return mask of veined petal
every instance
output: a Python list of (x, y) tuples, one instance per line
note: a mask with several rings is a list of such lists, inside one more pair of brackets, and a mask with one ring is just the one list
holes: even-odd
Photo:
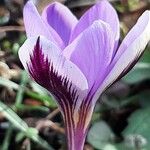
[(99, 2), (90, 9), (83, 15), (74, 29), (72, 33), (71, 40), (69, 41), (72, 41), (83, 31), (89, 26), (96, 20), (101, 20), (109, 24), (111, 28), (114, 33), (114, 37), (116, 41), (116, 43), (115, 47), (117, 47), (117, 45), (120, 35), (119, 21), (118, 16), (116, 12), (116, 11), (107, 0), (102, 0)]
[(51, 41), (55, 43), (60, 47), (63, 47), (63, 43), (61, 39), (55, 30), (44, 22), (38, 12), (35, 6), (32, 1), (28, 1), (24, 7), (23, 14), (24, 23), (27, 35), (27, 37), (38, 36), (42, 35), (44, 36)]
[(120, 78), (128, 72), (135, 64), (143, 52), (146, 46), (150, 40), (150, 11), (145, 11), (141, 17), (139, 19), (136, 24), (131, 30), (125, 38), (120, 46), (119, 50), (118, 50), (116, 55), (110, 66), (107, 74), (105, 79), (97, 92), (93, 99), (95, 99), (96, 100), (100, 94), (101, 93), (109, 86), (119, 78)]
[(71, 60), (73, 63), (77, 65), (86, 77), (88, 81), (89, 89), (89, 90), (94, 86), (93, 91), (99, 84), (100, 80), (102, 80), (104, 75), (105, 75), (105, 70), (111, 61), (112, 57), (114, 41), (113, 36), (113, 34), (109, 25), (104, 22), (100, 20), (94, 22), (91, 26), (84, 31), (65, 49), (64, 49), (63, 53), (66, 58)]
[(68, 45), (69, 40), (71, 32), (75, 25), (77, 24), (78, 20), (76, 18), (67, 7), (57, 2), (53, 2), (55, 3), (51, 4), (45, 8), (42, 14), (42, 17), (45, 21), (48, 24), (58, 33), (64, 42), (65, 46)]
[(141, 42), (137, 44), (139, 45), (136, 46), (137, 48), (138, 46), (143, 44), (140, 43), (144, 43), (143, 42), (146, 37), (149, 42), (148, 36), (147, 38), (146, 35), (150, 32), (145, 32), (148, 30), (150, 30), (149, 25), (150, 15), (150, 11), (145, 11), (138, 20), (137, 22), (129, 32), (124, 39), (121, 44), (119, 48), (116, 57), (115, 55), (116, 59), (125, 51), (138, 39), (142, 36), (143, 36), (144, 40), (143, 38), (143, 41), (141, 37)]
[[(87, 81), (85, 77), (78, 67), (68, 60), (67, 61), (63, 55), (62, 57), (61, 51), (57, 46), (50, 41), (40, 36), (37, 41), (37, 37), (28, 38), (19, 51), (19, 56), (22, 63), (24, 67), (29, 73), (36, 82), (48, 90), (56, 99), (58, 103), (61, 107), (63, 110), (63, 112), (70, 110), (70, 108), (75, 109), (75, 107), (79, 107), (76, 105), (80, 105), (81, 102), (86, 93), (86, 91), (88, 87)], [(67, 110), (66, 107), (70, 107)]]

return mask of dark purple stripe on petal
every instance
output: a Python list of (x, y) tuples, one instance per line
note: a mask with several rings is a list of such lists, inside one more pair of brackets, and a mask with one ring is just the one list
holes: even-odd
[(143, 55), (144, 51), (142, 53), (138, 53), (134, 60), (130, 63), (128, 65), (121, 73), (117, 78), (108, 85), (105, 89), (106, 90), (113, 84), (118, 81), (130, 71), (135, 65), (141, 57)]
[(64, 111), (66, 111), (65, 107), (66, 108), (70, 107), (72, 108), (74, 100), (78, 99), (77, 89), (73, 88), (72, 84), (68, 79), (67, 77), (64, 77), (58, 74), (57, 70), (55, 69), (51, 60), (48, 60), (48, 57), (44, 56), (44, 55), (42, 52), (42, 47), (40, 44), (40, 38), (38, 38), (36, 44), (34, 48), (33, 53), (30, 57), (31, 62), (27, 64), (29, 72), (33, 79), (39, 84), (45, 88), (51, 93), (53, 94), (56, 99), (63, 110)]
[(116, 81), (120, 80), (123, 76), (127, 74), (135, 65), (142, 56), (144, 52), (144, 50), (142, 53), (138, 53), (136, 57), (133, 61), (133, 62), (130, 63), (127, 67), (126, 69), (125, 67), (125, 69), (120, 75), (117, 79)]
[[(85, 124), (88, 117), (89, 111), (90, 113), (92, 106), (93, 108), (92, 101), (92, 100), (94, 93), (92, 93), (92, 87), (88, 94), (86, 98), (83, 100), (80, 108), (80, 112), (78, 113), (82, 114), (79, 118), (79, 124), (80, 128), (84, 128), (83, 129), (85, 128)], [(93, 86), (94, 88), (94, 85)]]
[[(90, 101), (92, 97), (90, 92), (85, 99), (86, 100), (79, 99), (83, 102), (79, 108), (80, 109), (76, 109), (76, 106), (78, 106), (78, 102), (79, 98), (78, 92), (76, 88), (70, 80), (65, 76), (59, 75), (58, 72), (52, 62), (52, 60), (49, 60), (47, 56), (44, 55), (42, 47), (40, 44), (40, 38), (38, 38), (35, 46), (34, 47), (33, 53), (30, 57), (30, 63), (27, 64), (29, 72), (33, 79), (39, 84), (48, 90), (55, 98), (60, 106), (61, 107), (65, 123), (66, 123), (66, 131), (68, 139), (68, 147), (69, 149), (74, 148), (83, 147), (84, 142), (86, 133), (87, 133), (87, 126), (85, 127), (86, 121), (87, 123), (87, 118), (90, 118), (89, 115), (91, 111), (91, 105)], [(77, 116), (75, 116), (75, 111), (77, 114)], [(79, 138), (82, 138), (82, 140), (79, 140)], [(79, 143), (80, 142), (80, 145), (76, 145)]]

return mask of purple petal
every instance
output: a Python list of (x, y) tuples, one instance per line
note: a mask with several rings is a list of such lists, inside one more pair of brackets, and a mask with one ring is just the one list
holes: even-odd
[(63, 55), (62, 57), (61, 51), (59, 48), (50, 41), (44, 38), (45, 37), (40, 37), (40, 39), (36, 37), (31, 37), (33, 38), (28, 38), (19, 51), (19, 56), (22, 63), (24, 67), (30, 74), (35, 81), (42, 86), (52, 93), (57, 100), (59, 104), (63, 110), (64, 112), (66, 107), (74, 107), (71, 109), (76, 109), (81, 104), (82, 100), (85, 95), (88, 88), (87, 81), (85, 77), (78, 67), (68, 60), (67, 61)]
[(63, 52), (64, 56), (69, 59), (78, 66), (83, 73), (86, 77), (88, 81), (89, 86), (89, 90), (93, 86), (97, 86), (102, 79), (105, 74), (105, 70), (111, 61), (112, 57), (114, 41), (113, 38), (113, 34), (109, 25), (100, 20), (99, 21), (95, 21), (92, 25), (79, 35)]
[(57, 2), (53, 2), (55, 3), (51, 4), (45, 8), (42, 14), (42, 17), (45, 21), (48, 24), (58, 33), (64, 42), (65, 46), (68, 45), (69, 40), (71, 32), (74, 27), (77, 23), (78, 22), (76, 18), (71, 12), (68, 8), (61, 4)]
[(96, 20), (101, 20), (109, 24), (112, 29), (113, 33), (114, 31), (114, 35), (116, 42), (115, 48), (116, 46), (117, 48), (117, 44), (119, 39), (120, 34), (119, 25), (119, 21), (118, 16), (115, 10), (110, 4), (107, 0), (102, 0), (99, 2), (90, 9), (83, 15), (74, 29), (74, 31), (72, 33), (71, 40), (69, 41), (72, 41), (84, 30), (89, 26)]
[[(148, 37), (146, 37), (147, 33), (145, 33), (145, 29), (146, 31), (149, 26), (149, 11), (145, 11), (138, 20), (136, 24), (135, 25), (126, 36), (124, 40), (122, 42), (118, 50), (116, 58), (117, 57), (119, 57), (125, 50), (126, 52), (126, 49), (130, 48), (130, 47), (139, 37), (143, 35), (144, 38), (147, 38), (147, 40), (149, 40)], [(141, 39), (141, 41), (136, 47), (138, 46), (140, 47), (140, 45), (139, 44), (143, 45), (141, 43), (142, 42), (143, 43), (144, 39)], [(146, 44), (144, 45), (145, 47), (146, 45)], [(150, 31), (150, 28), (149, 29)]]
[(32, 1), (28, 1), (25, 6), (24, 8), (23, 15), (24, 23), (27, 35), (27, 37), (38, 36), (42, 35), (44, 36), (51, 41), (55, 43), (60, 47), (63, 47), (63, 43), (61, 39), (58, 34), (57, 34), (53, 28), (47, 25), (46, 24), (42, 19), (37, 10), (35, 6)]
[(110, 66), (106, 77), (96, 94), (94, 98), (96, 100), (100, 94), (101, 93), (109, 86), (119, 78), (120, 78), (132, 68), (135, 64), (143, 52), (146, 46), (150, 40), (150, 11), (145, 11), (141, 17), (139, 19), (136, 24), (131, 30), (125, 38), (120, 46), (119, 50), (118, 50), (116, 55)]

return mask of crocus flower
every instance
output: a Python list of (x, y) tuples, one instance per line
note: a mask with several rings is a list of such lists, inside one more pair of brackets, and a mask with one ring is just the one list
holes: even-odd
[(27, 35), (27, 39), (19, 51), (19, 57), (24, 67), (35, 81), (49, 91), (58, 103), (65, 122), (68, 141), (68, 150), (82, 150), (94, 107), (97, 100), (104, 90), (117, 80), (127, 73), (134, 65), (143, 52), (150, 38), (150, 11), (145, 11), (131, 30), (127, 35), (120, 45), (118, 44), (119, 36), (119, 22), (117, 14), (115, 10), (107, 0), (101, 0), (91, 8), (78, 20), (76, 18), (67, 7), (59, 3), (55, 2), (47, 6), (40, 17), (39, 13), (31, 1), (27, 2), (24, 8), (24, 22)]

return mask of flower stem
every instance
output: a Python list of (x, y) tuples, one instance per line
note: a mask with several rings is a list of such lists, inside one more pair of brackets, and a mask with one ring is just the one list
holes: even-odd
[(76, 129), (68, 128), (67, 134), (68, 146), (68, 150), (83, 150), (84, 146), (85, 139), (86, 135), (87, 134), (83, 132), (83, 130)]
[(87, 134), (87, 132), (92, 115), (93, 109), (95, 107), (86, 107), (85, 108), (86, 104), (82, 106), (79, 111), (72, 111), (72, 109), (68, 107), (68, 110), (67, 108), (65, 112), (64, 110), (64, 119), (66, 130), (68, 146), (68, 150), (83, 150), (84, 146), (85, 139)]
[(66, 126), (67, 142), (68, 146), (68, 150), (83, 150), (84, 146), (84, 144), (86, 136), (87, 130), (84, 129), (84, 127), (77, 123), (76, 124), (72, 116), (73, 115), (66, 115), (65, 122)]

